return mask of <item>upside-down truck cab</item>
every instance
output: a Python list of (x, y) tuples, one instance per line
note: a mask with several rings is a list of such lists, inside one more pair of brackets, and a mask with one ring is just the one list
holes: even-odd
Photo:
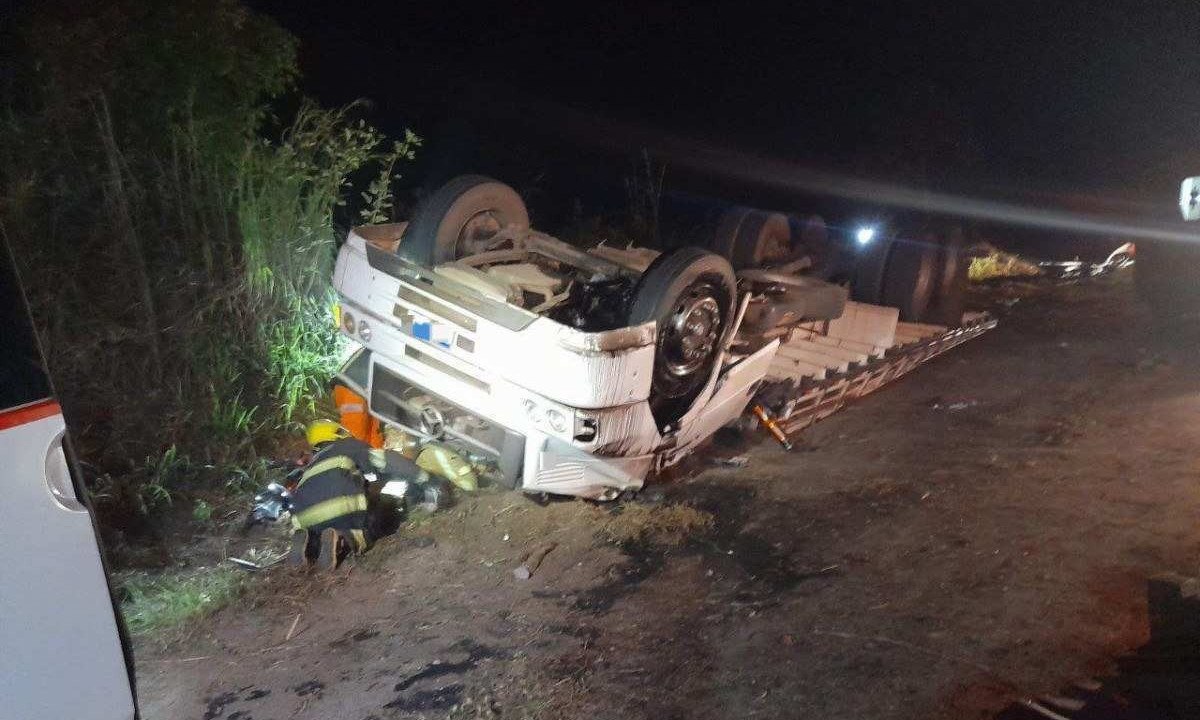
[(605, 498), (625, 489), (640, 487), (647, 472), (676, 452), (689, 447), (742, 412), (770, 357), (764, 352), (714, 376), (704, 394), (708, 397), (671, 427), (659, 429), (649, 404), (655, 354), (655, 323), (598, 331), (578, 330), (481, 292), (446, 273), (421, 266), (387, 250), (387, 241), (400, 239), (401, 224), (353, 229), (338, 256), (334, 282), (341, 297), (340, 321), (344, 332), (365, 347), (341, 375), (368, 399), (371, 412), (385, 422), (423, 436), (442, 435), (463, 445), (471, 454), (491, 459), (507, 484), (529, 491)]
[[(726, 258), (694, 247), (665, 253), (602, 246), (584, 251), (529, 228), (523, 204), (508, 187), (482, 177), (458, 178), (428, 199), (412, 222), (354, 228), (339, 251), (334, 280), (340, 301), (338, 322), (344, 334), (363, 346), (341, 370), (338, 378), (367, 398), (371, 414), (406, 432), (455, 444), (476, 461), (491, 467), (495, 481), (520, 490), (606, 499), (640, 486), (648, 473), (678, 461), (721, 427), (737, 419), (764, 386), (790, 382), (793, 390), (775, 412), (793, 412), (796, 400), (818, 383), (846, 377), (856, 367), (882, 356), (897, 339), (897, 310), (847, 301), (847, 288), (795, 272), (800, 262), (733, 269)], [(755, 234), (751, 250), (765, 243)], [(748, 255), (744, 242), (735, 251)]]

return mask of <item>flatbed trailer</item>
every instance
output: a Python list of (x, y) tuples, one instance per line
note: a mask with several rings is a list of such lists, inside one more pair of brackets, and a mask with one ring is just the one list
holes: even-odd
[[(876, 316), (882, 321), (875, 325), (832, 322), (803, 324), (780, 348), (767, 376), (764, 389), (756, 402), (769, 407), (771, 415), (786, 433), (796, 433), (905, 375), (935, 357), (994, 328), (998, 321), (988, 313), (976, 312), (966, 313), (960, 326), (952, 328), (936, 325), (888, 320), (895, 309), (849, 302), (846, 315)], [(804, 359), (799, 364), (793, 360), (797, 355)], [(889, 335), (888, 326), (895, 327)]]
[(798, 262), (734, 269), (723, 257), (692, 247), (664, 253), (646, 249), (599, 247), (585, 251), (529, 228), (523, 205), (508, 187), (485, 178), (461, 178), (434, 195), (411, 222), (353, 228), (339, 253), (333, 284), (340, 297), (339, 324), (344, 334), (363, 346), (340, 372), (339, 379), (368, 399), (369, 411), (384, 423), (421, 438), (450, 442), (492, 471), (495, 482), (524, 491), (607, 499), (641, 487), (646, 475), (681, 461), (723, 427), (752, 411), (778, 432), (795, 432), (996, 324), (988, 315), (970, 314), (959, 327), (900, 321), (899, 309), (848, 300), (849, 288), (801, 274)]

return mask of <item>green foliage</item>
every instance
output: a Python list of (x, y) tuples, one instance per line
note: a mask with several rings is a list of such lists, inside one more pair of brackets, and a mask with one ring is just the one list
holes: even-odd
[(206, 501), (202, 499), (196, 501), (193, 507), (192, 516), (194, 520), (201, 523), (205, 523), (211, 520), (213, 512), (213, 507)]
[[(335, 215), (355, 217), (356, 208), (343, 208), (349, 198), (363, 202), (363, 217), (382, 218), (391, 212), (398, 165), (412, 158), (420, 140), (410, 133), (395, 143), (357, 117), (358, 105), (330, 111), (303, 100), (293, 117), (277, 120), (268, 110), (297, 80), (296, 40), (270, 20), (231, 0), (85, 3), (62, 0), (33, 5), (18, 22), (20, 45), (8, 49), (17, 72), (0, 74), (0, 233), (17, 254), (56, 383), (85, 459), (102, 469), (145, 476), (138, 501), (147, 509), (169, 504), (180, 484), (190, 482), (185, 460), (216, 465), (252, 462), (278, 436), (316, 412), (342, 346), (332, 323), (330, 279), (336, 246)], [(365, 192), (354, 191), (352, 177), (370, 182)]]
[(131, 632), (142, 633), (164, 630), (201, 617), (222, 607), (239, 595), (248, 581), (247, 573), (231, 567), (221, 566), (214, 568), (187, 572), (151, 575), (142, 573), (126, 575), (121, 582), (125, 598), (122, 604), (122, 613)]
[(365, 224), (375, 224), (387, 222), (395, 219), (391, 214), (394, 209), (392, 188), (394, 181), (400, 179), (400, 175), (394, 171), (398, 162), (414, 160), (416, 148), (421, 144), (420, 138), (407, 129), (404, 140), (394, 142), (391, 151), (380, 159), (379, 164), (380, 168), (379, 173), (370, 183), (367, 190), (361, 196), (365, 206), (360, 212), (360, 219)]
[(316, 411), (315, 398), (321, 394), (330, 377), (337, 368), (340, 349), (344, 346), (345, 340), (333, 327), (329, 298), (292, 297), (284, 315), (274, 322), (261, 328), (262, 337), (269, 356), (268, 375), (275, 383), (274, 394), (278, 401), (277, 416), (283, 423), (291, 423), (298, 413), (311, 417)]
[(192, 469), (189, 459), (179, 454), (176, 446), (172, 445), (157, 457), (145, 457), (142, 470), (145, 479), (138, 486), (140, 510), (143, 514), (164, 505), (171, 505), (173, 501), (171, 487), (176, 486), (189, 475)]
[(230, 397), (222, 398), (215, 391), (212, 396), (213, 407), (209, 422), (213, 434), (216, 439), (230, 440), (251, 435), (256, 429), (254, 422), (254, 417), (259, 408), (255, 406), (247, 406), (242, 402), (241, 391), (239, 390)]
[(379, 167), (379, 174), (362, 196), (372, 214), (382, 213), (391, 207), (396, 164), (412, 158), (419, 139), (409, 131), (404, 141), (387, 146), (383, 135), (360, 119), (351, 119), (355, 106), (327, 111), (305, 102), (279, 143), (259, 142), (249, 148), (240, 165), (237, 210), (243, 241), (246, 297), (255, 319), (253, 337), (246, 340), (260, 348), (267, 362), (259, 370), (275, 400), (272, 426), (277, 429), (288, 427), (300, 416), (310, 416), (316, 411), (315, 398), (321, 394), (335, 368), (344, 342), (332, 323), (333, 294), (329, 286), (336, 241), (331, 223), (336, 209), (345, 204), (351, 175), (365, 168)]

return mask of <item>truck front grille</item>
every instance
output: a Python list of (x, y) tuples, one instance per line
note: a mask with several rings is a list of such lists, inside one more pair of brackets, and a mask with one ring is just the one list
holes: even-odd
[(382, 366), (373, 363), (371, 382), (371, 410), (384, 419), (408, 431), (427, 438), (441, 439), (466, 451), (495, 463), (499, 472), (512, 484), (520, 477), (525, 439), (523, 435), (478, 416), (468, 410)]

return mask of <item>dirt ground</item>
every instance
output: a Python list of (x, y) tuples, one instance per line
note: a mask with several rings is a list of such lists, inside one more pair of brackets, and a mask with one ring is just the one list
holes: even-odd
[[(1002, 325), (810, 430), (790, 455), (769, 440), (724, 440), (668, 481), (652, 485), (635, 504), (604, 506), (568, 500), (541, 506), (515, 493), (485, 492), (380, 544), (368, 557), (331, 577), (303, 578), (278, 570), (238, 605), (214, 614), (167, 648), (145, 638), (137, 649), (141, 701), (146, 719), (400, 718), (938, 718), (993, 717), (1012, 701), (1113, 672), (1115, 658), (1147, 641), (1146, 579), (1165, 570), (1196, 576), (1200, 549), (1200, 421), (1200, 353), (1177, 349), (1152, 331), (1124, 273), (1074, 286), (1023, 285), (990, 292), (985, 300), (1001, 315)], [(522, 553), (551, 541), (556, 544), (530, 581), (512, 575)], [(745, 454), (746, 467), (723, 466), (719, 459)]]

